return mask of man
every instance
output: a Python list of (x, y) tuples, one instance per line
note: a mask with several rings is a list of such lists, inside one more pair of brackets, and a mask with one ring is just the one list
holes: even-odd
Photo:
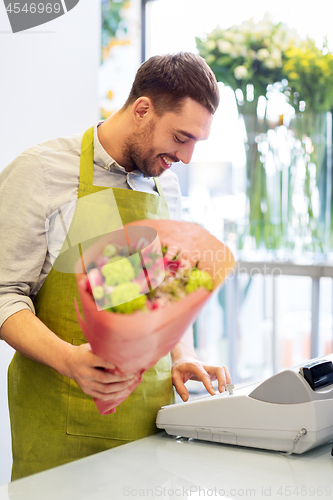
[(92, 352), (78, 325), (72, 299), (78, 295), (74, 275), (59, 271), (57, 265), (59, 252), (65, 244), (65, 229), (94, 227), (94, 223), (86, 223), (90, 214), (77, 210), (76, 200), (87, 200), (108, 188), (116, 202), (118, 214), (100, 211), (96, 220), (108, 221), (119, 215), (123, 224), (146, 218), (179, 218), (179, 188), (175, 176), (169, 169), (174, 161), (189, 164), (196, 141), (207, 139), (219, 98), (215, 77), (202, 58), (188, 52), (174, 55), (156, 56), (148, 60), (139, 68), (129, 96), (123, 108), (107, 120), (90, 129), (83, 135), (49, 141), (26, 151), (2, 172), (0, 179), (0, 219), (4, 238), (0, 261), (0, 336), (17, 351), (9, 369), (9, 403), (12, 429), (13, 463), (12, 480), (49, 468), (155, 433), (155, 415), (160, 407), (173, 401), (172, 383), (185, 402), (189, 397), (184, 383), (190, 378), (201, 380), (210, 394), (215, 394), (211, 381), (217, 378), (219, 391), (223, 391), (230, 378), (227, 368), (205, 365), (196, 359), (191, 332), (187, 332), (172, 352), (172, 379), (169, 357), (164, 357), (150, 370), (146, 372), (140, 385), (111, 415), (100, 416), (92, 398), (107, 400), (133, 382), (133, 375), (116, 376), (106, 370), (114, 367)]

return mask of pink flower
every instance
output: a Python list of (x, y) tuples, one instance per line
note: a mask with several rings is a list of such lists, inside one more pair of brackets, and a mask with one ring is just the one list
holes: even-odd
[(181, 261), (179, 260), (171, 260), (166, 257), (163, 258), (166, 272), (169, 272), (175, 275), (178, 269), (181, 264)]
[(102, 275), (98, 269), (94, 268), (95, 269), (91, 269), (88, 273), (87, 289), (89, 292), (88, 287), (90, 287), (90, 291), (91, 290), (98, 286), (103, 286), (103, 279)]

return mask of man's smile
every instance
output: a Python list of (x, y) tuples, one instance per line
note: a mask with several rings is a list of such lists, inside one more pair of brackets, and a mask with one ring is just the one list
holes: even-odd
[(165, 169), (169, 169), (172, 165), (174, 163), (179, 161), (178, 158), (171, 158), (163, 154), (161, 154), (159, 155), (162, 161), (162, 167)]
[(172, 161), (165, 156), (164, 155), (160, 155), (160, 157), (162, 161), (162, 167), (166, 169), (169, 169), (172, 165)]

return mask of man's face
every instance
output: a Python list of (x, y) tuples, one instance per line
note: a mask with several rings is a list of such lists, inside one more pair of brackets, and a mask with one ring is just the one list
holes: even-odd
[(129, 171), (137, 168), (146, 176), (159, 176), (166, 170), (170, 168), (173, 162), (181, 161), (186, 164), (190, 163), (196, 142), (207, 139), (209, 134), (213, 116), (206, 108), (190, 98), (186, 98), (179, 112), (165, 112), (162, 116), (158, 116), (152, 109), (148, 121), (131, 134), (127, 141), (123, 152), (128, 161), (133, 166), (125, 170)]

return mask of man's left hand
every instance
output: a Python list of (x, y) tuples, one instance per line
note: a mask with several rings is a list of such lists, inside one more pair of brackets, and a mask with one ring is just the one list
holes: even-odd
[(219, 392), (224, 392), (226, 385), (231, 383), (231, 377), (228, 368), (224, 366), (213, 366), (202, 363), (195, 356), (186, 355), (178, 358), (173, 364), (171, 372), (173, 385), (183, 401), (187, 401), (189, 396), (185, 383), (189, 379), (201, 381), (207, 390), (213, 396), (215, 392), (212, 381), (218, 380), (218, 388)]

